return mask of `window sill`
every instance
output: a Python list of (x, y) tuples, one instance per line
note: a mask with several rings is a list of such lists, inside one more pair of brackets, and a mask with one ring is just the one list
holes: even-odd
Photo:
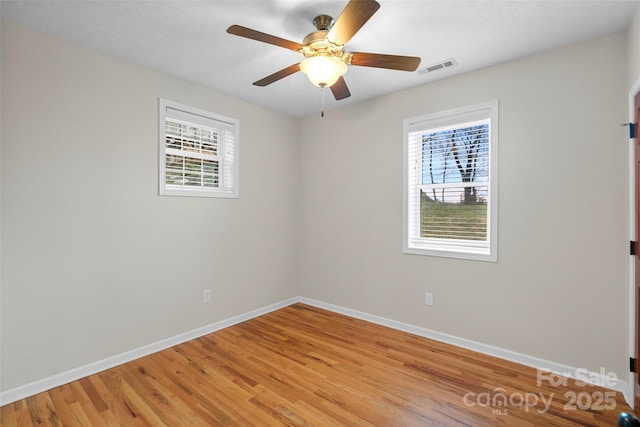
[(458, 247), (444, 248), (439, 248), (437, 249), (431, 248), (403, 247), (403, 253), (407, 254), (429, 256), (452, 258), (471, 260), (490, 262), (497, 262), (497, 254), (491, 253), (487, 250), (483, 248), (466, 248), (462, 249)]

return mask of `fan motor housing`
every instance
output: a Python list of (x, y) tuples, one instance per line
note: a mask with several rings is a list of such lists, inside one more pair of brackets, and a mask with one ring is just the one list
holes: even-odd
[(306, 57), (310, 57), (320, 55), (335, 56), (341, 58), (344, 56), (343, 47), (345, 46), (338, 45), (327, 39), (328, 30), (318, 30), (320, 31), (313, 32), (307, 35), (303, 40), (303, 46), (300, 51)]
[(313, 44), (319, 44), (319, 42), (325, 42), (328, 44), (329, 42), (327, 38), (328, 30), (318, 30), (320, 31), (313, 32), (307, 35), (303, 40), (303, 45), (305, 46), (309, 46)]

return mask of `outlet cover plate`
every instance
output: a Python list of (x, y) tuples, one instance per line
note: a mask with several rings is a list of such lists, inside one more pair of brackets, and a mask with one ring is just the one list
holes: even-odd
[(433, 293), (429, 292), (426, 292), (425, 295), (425, 305), (433, 306)]

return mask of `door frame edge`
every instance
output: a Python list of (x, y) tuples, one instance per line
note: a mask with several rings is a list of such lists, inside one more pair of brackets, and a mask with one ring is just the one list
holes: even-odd
[[(630, 359), (635, 357), (636, 336), (635, 313), (635, 264), (632, 260), (632, 255), (629, 255), (629, 259), (628, 272), (629, 276), (628, 293), (628, 351)], [(628, 225), (629, 241), (635, 240), (635, 179), (635, 169), (634, 152), (635, 138), (629, 138), (628, 151), (628, 175), (629, 188), (628, 199), (629, 203), (628, 208)], [(629, 91), (629, 123), (633, 122), (635, 118), (634, 98), (640, 91), (640, 75), (636, 80)], [(635, 374), (629, 371), (628, 380), (628, 387), (627, 392), (624, 397), (628, 404), (634, 409), (635, 403)]]

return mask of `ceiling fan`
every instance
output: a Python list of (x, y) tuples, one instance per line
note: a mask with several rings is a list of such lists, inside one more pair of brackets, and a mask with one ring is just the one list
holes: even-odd
[(370, 19), (380, 6), (376, 0), (350, 0), (336, 21), (329, 15), (319, 15), (312, 22), (318, 30), (309, 34), (303, 40), (302, 44), (234, 24), (227, 29), (228, 33), (281, 47), (302, 53), (305, 59), (300, 62), (285, 68), (253, 83), (257, 86), (266, 86), (299, 71), (305, 73), (312, 83), (320, 87), (330, 87), (336, 100), (344, 99), (351, 95), (343, 76), (346, 72), (348, 65), (362, 66), (407, 71), (416, 71), (421, 59), (417, 57), (358, 52), (345, 52), (344, 47), (366, 22)]

